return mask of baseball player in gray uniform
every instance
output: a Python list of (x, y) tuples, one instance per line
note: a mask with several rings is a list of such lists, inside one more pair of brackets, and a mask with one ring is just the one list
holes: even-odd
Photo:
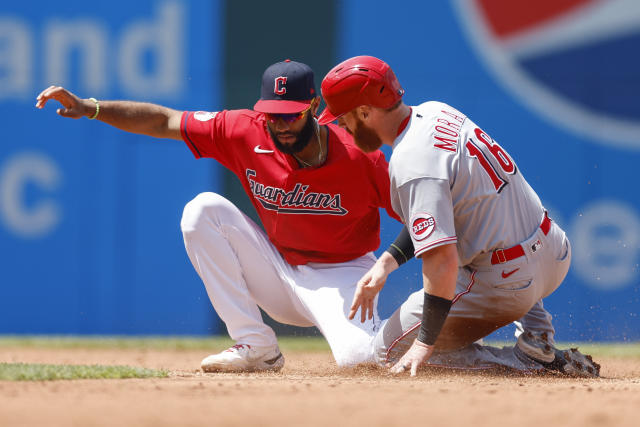
[(410, 108), (401, 101), (404, 92), (390, 67), (378, 58), (361, 56), (346, 60), (332, 69), (322, 81), (322, 91), (327, 107), (318, 119), (321, 124), (336, 121), (353, 135), (357, 145), (365, 152), (376, 150), (384, 143), (394, 148), (389, 167), (392, 206), (408, 227), (410, 238), (400, 239), (391, 247), (397, 250), (385, 252), (358, 284), (350, 316), (360, 309), (362, 320), (371, 316), (369, 309), (389, 274), (412, 254), (421, 259), (424, 289), (411, 295), (383, 326), (374, 341), (378, 362), (392, 364), (392, 372), (399, 373), (409, 369), (414, 376), (418, 366), (428, 361), (432, 355), (464, 349), (501, 327), (518, 321), (519, 337), (513, 353), (520, 358), (545, 368), (572, 375), (599, 376), (599, 365), (576, 350), (562, 351), (554, 347), (552, 319), (541, 302), (561, 284), (570, 267), (571, 248), (565, 232), (550, 219), (539, 198), (524, 178), (512, 157), (486, 132), (458, 110), (441, 102), (427, 102)]

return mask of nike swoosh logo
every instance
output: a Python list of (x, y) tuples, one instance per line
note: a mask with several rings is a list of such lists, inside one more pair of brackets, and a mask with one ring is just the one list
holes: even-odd
[(282, 356), (281, 352), (280, 354), (279, 352), (277, 356), (273, 358), (268, 360), (264, 360), (263, 362), (269, 365), (272, 365), (276, 363)]
[(517, 268), (513, 270), (507, 273), (506, 274), (503, 270), (501, 274), (502, 276), (502, 278), (507, 278), (519, 270), (521, 268)]
[(266, 154), (272, 153), (274, 152), (273, 150), (269, 150), (260, 148), (260, 145), (256, 146), (255, 145), (254, 151), (255, 153)]

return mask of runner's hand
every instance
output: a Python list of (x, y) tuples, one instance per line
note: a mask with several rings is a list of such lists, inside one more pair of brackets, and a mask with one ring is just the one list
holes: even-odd
[(416, 339), (410, 348), (391, 369), (391, 372), (395, 374), (399, 374), (409, 369), (412, 377), (416, 375), (418, 367), (429, 359), (433, 352), (435, 346), (424, 344)]

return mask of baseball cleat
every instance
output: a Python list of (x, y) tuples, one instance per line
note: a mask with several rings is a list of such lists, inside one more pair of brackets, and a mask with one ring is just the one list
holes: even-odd
[(284, 365), (284, 357), (280, 351), (278, 346), (260, 347), (251, 346), (246, 344), (237, 344), (222, 352), (217, 354), (211, 355), (202, 360), (201, 367), (204, 372), (245, 372), (268, 371), (279, 371)]
[(568, 350), (559, 350), (549, 343), (547, 333), (535, 334), (528, 331), (520, 335), (514, 350), (517, 356), (531, 359), (539, 363), (547, 370), (577, 377), (600, 377), (600, 365), (594, 361), (590, 355), (584, 355), (576, 348), (572, 348)]

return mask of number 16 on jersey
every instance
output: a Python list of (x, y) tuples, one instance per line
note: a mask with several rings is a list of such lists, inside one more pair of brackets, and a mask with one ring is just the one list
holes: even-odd
[[(494, 161), (504, 173), (511, 175), (517, 173), (517, 168), (514, 162), (505, 150), (498, 144), (487, 134), (479, 128), (475, 128), (474, 132), (478, 140), (485, 145)], [(508, 183), (500, 174), (489, 159), (489, 157), (471, 137), (466, 144), (466, 148), (471, 156), (477, 159), (491, 180), (496, 192), (500, 193)]]

